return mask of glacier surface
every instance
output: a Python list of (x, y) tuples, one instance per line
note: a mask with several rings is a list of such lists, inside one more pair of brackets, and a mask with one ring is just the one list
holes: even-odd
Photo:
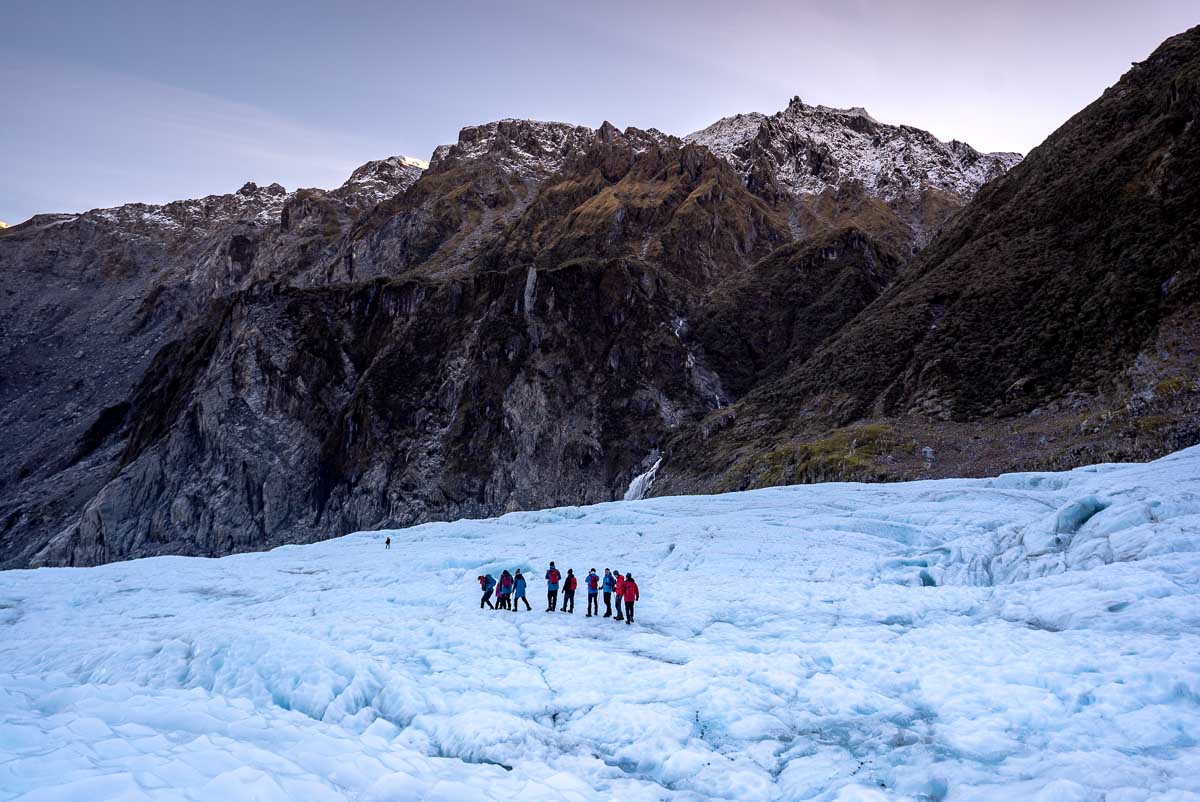
[[(86, 569), (46, 569), (0, 573), (0, 800), (363, 800), (567, 800), (707, 800), (1173, 802), (1200, 799), (1200, 446), (1145, 465), (1097, 465), (1077, 471), (887, 485), (826, 484), (700, 497), (673, 497), (513, 514), (490, 520), (432, 524), (214, 560), (164, 557)], [(577, 614), (544, 613), (542, 572), (550, 559), (582, 576), (592, 567), (633, 572), (643, 592), (634, 626)], [(480, 610), (476, 575), (508, 567), (529, 573), (533, 613)]]

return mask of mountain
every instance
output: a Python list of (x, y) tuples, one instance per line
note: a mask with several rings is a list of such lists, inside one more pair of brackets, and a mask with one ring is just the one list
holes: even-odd
[[(1189, 375), (1191, 159), (1191, 31), (1111, 89), (1099, 118), (1086, 109), (1025, 162), (944, 142), (916, 129), (878, 124), (864, 113), (793, 104), (779, 114), (728, 119), (684, 140), (650, 129), (508, 120), (463, 129), (456, 143), (437, 148), (426, 170), (397, 158), (369, 163), (335, 191), (248, 186), (234, 196), (35, 219), (0, 234), (0, 271), (4, 276), (0, 425), (16, 435), (0, 446), (0, 559), (3, 565), (84, 565), (156, 554), (216, 555), (324, 538), (359, 529), (622, 498), (630, 486), (651, 494), (842, 478), (884, 479), (995, 472), (1021, 465), (1074, 464), (1110, 454), (1155, 455), (1189, 437), (1196, 391)], [(1113, 432), (1122, 425), (1142, 433), (1124, 451)], [(1025, 406), (996, 400), (1015, 384)], [(930, 320), (954, 337), (929, 336)], [(1124, 391), (1109, 379), (1137, 375)]]
[(786, 109), (770, 116), (755, 113), (730, 116), (684, 138), (704, 146), (733, 165), (752, 192), (774, 201), (786, 201), (799, 237), (820, 229), (854, 225), (910, 254), (924, 246), (943, 223), (985, 183), (1012, 168), (1022, 157), (1015, 153), (981, 153), (963, 142), (943, 143), (927, 131), (908, 126), (885, 125), (875, 120), (862, 108), (839, 109), (808, 105), (795, 96)]
[(721, 414), (722, 428), (716, 437), (704, 437), (717, 423), (681, 434), (664, 461), (656, 489), (667, 492), (829, 478), (898, 478), (929, 473), (973, 474), (1005, 469), (1145, 458), (1200, 440), (1200, 226), (1200, 27), (1170, 39), (1053, 134), (1009, 173), (985, 186), (932, 244), (876, 300), (802, 362), (792, 364)]

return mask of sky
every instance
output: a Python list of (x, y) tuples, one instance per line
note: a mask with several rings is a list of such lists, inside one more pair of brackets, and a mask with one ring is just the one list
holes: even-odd
[(1029, 150), (1169, 36), (1200, 23), (1197, 0), (1015, 0), (1011, 2), (824, 0), (534, 2), (530, 0), (399, 2), (277, 0), (226, 2), (0, 0), (0, 220), (13, 224), (41, 212), (72, 212), (136, 201), (152, 203), (234, 191), (247, 180), (296, 186), (337, 187), (360, 163), (394, 154), (427, 159), (437, 144), (455, 141), (460, 127), (507, 117), (546, 119), (598, 126), (603, 120), (684, 135), (734, 113), (781, 110), (795, 94), (812, 104), (864, 107), (881, 122), (911, 124), (986, 150)]

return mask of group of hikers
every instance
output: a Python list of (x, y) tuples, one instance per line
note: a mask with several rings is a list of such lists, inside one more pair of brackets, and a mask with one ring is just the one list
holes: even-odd
[[(633, 624), (635, 603), (639, 600), (639, 589), (632, 575), (606, 568), (601, 578), (593, 567), (585, 578), (588, 605), (586, 617), (599, 616), (599, 594), (603, 593), (606, 612), (602, 617)], [(498, 580), (490, 574), (480, 575), (478, 579), (483, 593), (479, 608), (516, 611), (523, 600), (528, 611), (533, 610), (526, 597), (526, 579), (519, 568), (514, 573), (504, 570)], [(562, 585), (562, 601), (561, 612), (573, 613), (575, 595), (578, 583), (572, 569), (568, 569), (564, 579), (552, 560), (545, 574), (548, 606), (544, 612), (554, 612), (558, 604), (559, 589)], [(613, 602), (614, 593), (616, 597), (616, 611), (614, 617)], [(495, 604), (491, 601), (494, 592), (496, 599)]]

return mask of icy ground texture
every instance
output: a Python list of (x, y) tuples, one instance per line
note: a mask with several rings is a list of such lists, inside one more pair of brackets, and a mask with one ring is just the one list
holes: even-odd
[(684, 139), (702, 144), (727, 161), (746, 178), (765, 158), (768, 170), (794, 195), (811, 195), (853, 180), (862, 183), (872, 194), (890, 201), (905, 197), (924, 189), (937, 189), (968, 199), (987, 181), (1013, 167), (1022, 157), (1015, 153), (981, 153), (962, 141), (942, 142), (926, 131), (909, 126), (896, 126), (879, 123), (861, 108), (842, 109), (807, 105), (796, 97), (785, 110), (770, 116), (754, 113), (724, 118)]
[[(320, 544), (220, 559), (158, 558), (88, 569), (48, 569), (0, 574), (0, 800), (392, 800), (948, 800), (1112, 802), (1200, 800), (1200, 446), (1148, 465), (1106, 465), (1071, 472), (891, 485), (820, 485), (695, 498), (664, 498), (427, 525), (392, 533), (393, 549), (383, 550), (383, 533), (362, 533)], [(543, 613), (542, 581), (531, 582), (532, 613), (480, 611), (475, 575), (520, 565), (539, 578), (550, 558), (580, 574), (606, 565), (635, 573), (643, 592), (635, 626), (585, 618), (582, 592), (575, 616)]]

